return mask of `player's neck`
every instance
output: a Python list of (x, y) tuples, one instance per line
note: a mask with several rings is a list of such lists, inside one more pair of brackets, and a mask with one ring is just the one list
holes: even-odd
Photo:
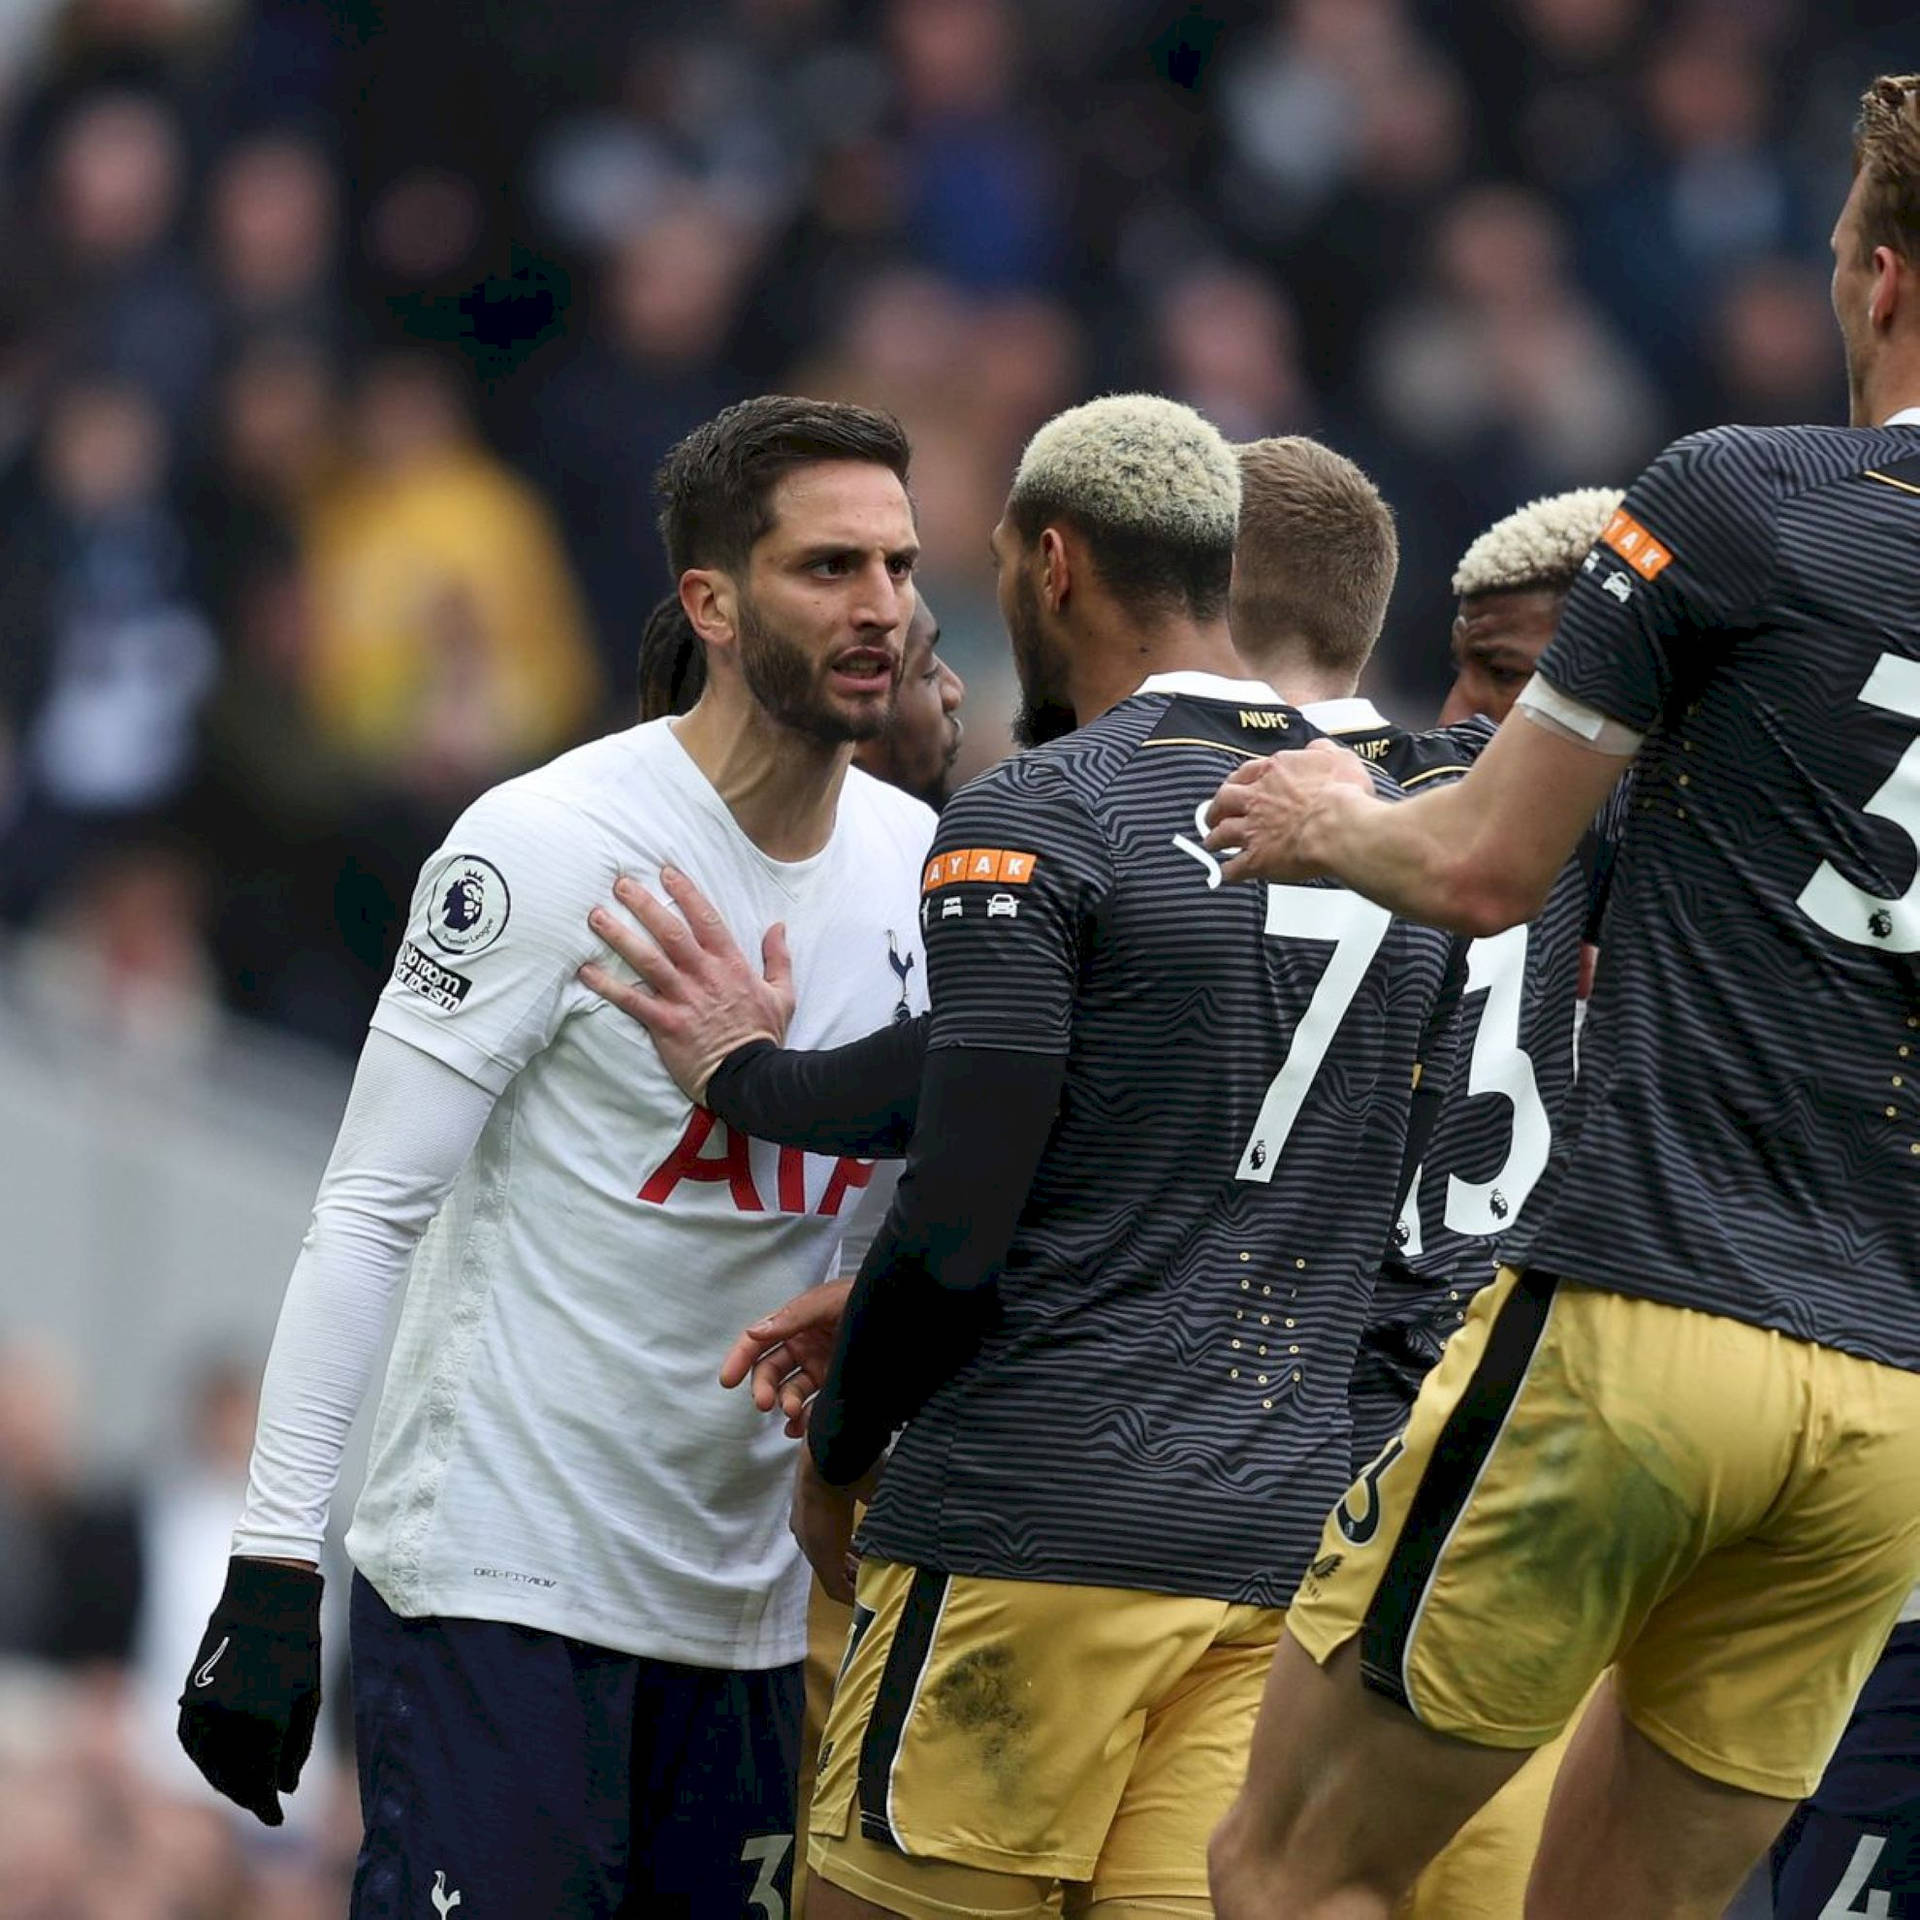
[(820, 852), (831, 838), (852, 744), (833, 745), (796, 732), (776, 722), (744, 692), (732, 698), (711, 687), (690, 712), (672, 723), (674, 735), (729, 809), (742, 832), (768, 857), (784, 861), (804, 860)]
[(1287, 647), (1255, 649), (1241, 645), (1244, 676), (1266, 682), (1289, 704), (1297, 708), (1323, 702), (1353, 698), (1358, 689), (1358, 676), (1349, 670), (1328, 668), (1310, 661), (1303, 650)]
[(1163, 673), (1198, 672), (1235, 680), (1247, 678), (1247, 669), (1233, 648), (1226, 620), (1202, 621), (1175, 619), (1152, 624), (1117, 621), (1105, 626), (1097, 641), (1074, 649), (1069, 698), (1079, 725), (1086, 725), (1135, 692), (1144, 680)]
[(1853, 403), (1858, 425), (1880, 425), (1897, 413), (1920, 405), (1920, 344), (1903, 341), (1898, 349), (1890, 346), (1877, 357), (1877, 363), (1869, 370)]

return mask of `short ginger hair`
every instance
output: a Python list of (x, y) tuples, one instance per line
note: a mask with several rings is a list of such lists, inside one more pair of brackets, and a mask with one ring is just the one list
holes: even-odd
[(1236, 648), (1252, 667), (1277, 666), (1283, 649), (1300, 648), (1303, 666), (1359, 675), (1381, 632), (1398, 568), (1398, 536), (1392, 511), (1372, 481), (1354, 462), (1305, 435), (1253, 441), (1238, 448), (1243, 485), (1230, 614)]
[(1854, 138), (1854, 171), (1865, 178), (1859, 206), (1859, 231), (1863, 252), (1869, 260), (1875, 248), (1886, 245), (1912, 266), (1920, 267), (1920, 73), (1876, 78), (1862, 97)]

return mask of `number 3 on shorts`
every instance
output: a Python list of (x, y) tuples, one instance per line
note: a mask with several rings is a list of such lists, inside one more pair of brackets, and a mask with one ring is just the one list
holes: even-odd
[(754, 1884), (747, 1894), (747, 1905), (769, 1920), (788, 1920), (786, 1903), (775, 1884), (775, 1878), (794, 1841), (793, 1833), (776, 1833), (750, 1837), (743, 1845), (740, 1858), (745, 1864), (757, 1864), (758, 1872)]

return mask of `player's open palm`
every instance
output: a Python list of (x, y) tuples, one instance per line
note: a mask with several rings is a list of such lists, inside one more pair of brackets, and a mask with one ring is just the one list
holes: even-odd
[(670, 908), (637, 882), (624, 876), (615, 883), (615, 896), (640, 925), (599, 907), (588, 918), (593, 930), (638, 978), (619, 981), (604, 967), (591, 961), (578, 970), (583, 984), (646, 1027), (675, 1082), (693, 1101), (701, 1100), (713, 1071), (734, 1049), (755, 1039), (782, 1041), (795, 1001), (784, 928), (776, 923), (765, 935), (761, 968), (756, 969), (734, 941), (719, 912), (687, 876), (670, 867), (662, 870), (662, 882), (674, 904)]
[(808, 1289), (744, 1330), (724, 1357), (719, 1376), (722, 1387), (733, 1388), (750, 1380), (753, 1400), (762, 1413), (782, 1412), (789, 1437), (805, 1434), (809, 1404), (824, 1384), (852, 1282), (840, 1281)]

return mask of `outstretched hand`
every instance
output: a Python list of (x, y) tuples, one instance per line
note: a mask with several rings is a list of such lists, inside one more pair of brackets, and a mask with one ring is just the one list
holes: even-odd
[(1221, 867), (1226, 880), (1301, 881), (1323, 877), (1327, 869), (1303, 850), (1303, 833), (1312, 814), (1329, 796), (1343, 790), (1373, 795), (1374, 781), (1360, 757), (1333, 741), (1322, 737), (1302, 748), (1247, 762), (1232, 772), (1208, 809), (1207, 849), (1226, 856)]
[(662, 883), (675, 905), (670, 908), (639, 883), (624, 876), (614, 883), (615, 898), (639, 921), (639, 927), (603, 906), (589, 914), (589, 926), (639, 978), (624, 982), (595, 961), (581, 966), (578, 975), (584, 985), (647, 1028), (671, 1076), (689, 1098), (700, 1102), (713, 1072), (734, 1049), (754, 1039), (783, 1040), (795, 998), (784, 928), (776, 923), (764, 936), (761, 970), (756, 971), (730, 935), (719, 912), (686, 875), (671, 867), (662, 869)]
[(788, 1437), (801, 1437), (806, 1431), (809, 1404), (824, 1384), (852, 1282), (839, 1281), (810, 1288), (741, 1332), (722, 1362), (719, 1377), (721, 1386), (732, 1389), (749, 1380), (755, 1405), (762, 1413), (782, 1412)]

